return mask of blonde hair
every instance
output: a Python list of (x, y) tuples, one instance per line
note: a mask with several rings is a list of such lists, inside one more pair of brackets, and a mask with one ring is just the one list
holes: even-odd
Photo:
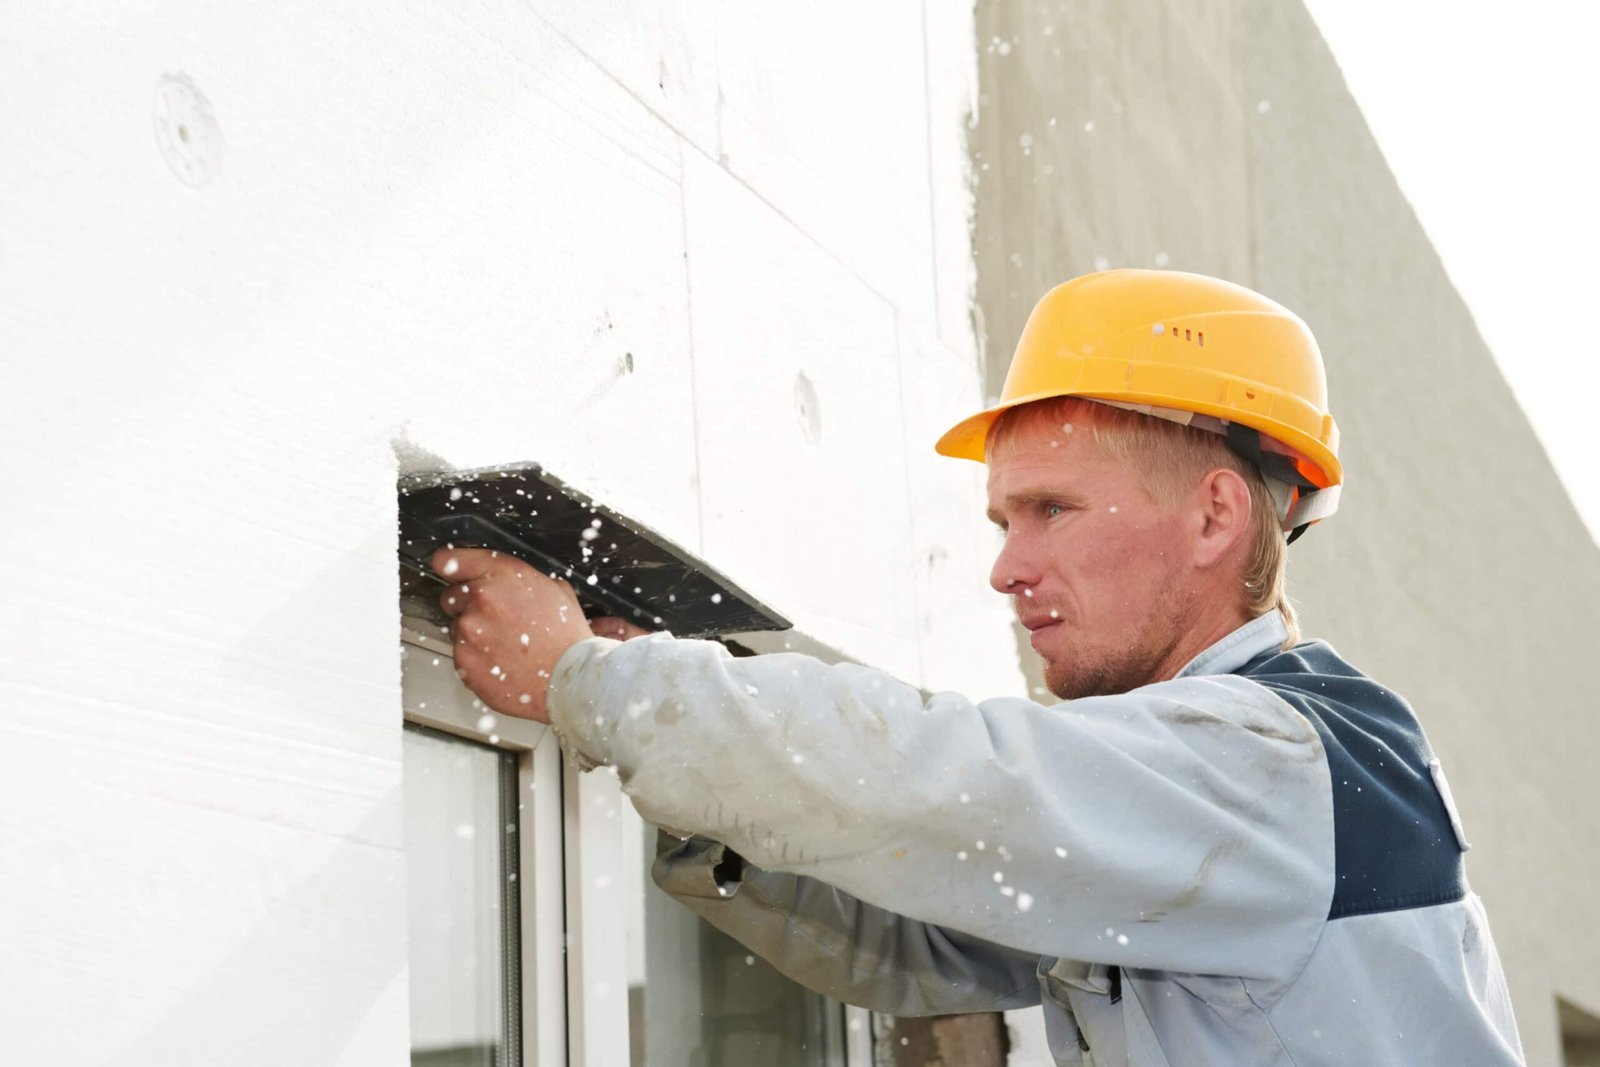
[(1230, 469), (1242, 477), (1250, 492), (1250, 548), (1241, 579), (1242, 607), (1251, 619), (1276, 609), (1282, 613), (1288, 632), (1285, 649), (1299, 641), (1299, 623), (1286, 589), (1287, 545), (1270, 492), (1257, 467), (1227, 447), (1221, 435), (1075, 396), (1044, 399), (1009, 409), (989, 428), (985, 455), (1004, 447), (1025, 429), (1044, 424), (1087, 429), (1102, 452), (1134, 468), (1146, 493), (1160, 506), (1172, 508), (1205, 476), (1216, 469)]

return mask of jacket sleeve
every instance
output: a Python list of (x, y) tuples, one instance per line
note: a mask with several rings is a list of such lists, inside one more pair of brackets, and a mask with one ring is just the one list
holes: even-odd
[(801, 985), (846, 1003), (900, 1016), (1010, 1010), (1039, 1004), (1038, 956), (985, 942), (957, 931), (944, 930), (864, 903), (839, 890), (805, 876), (759, 870), (744, 863), (723, 845), (702, 837), (681, 841), (663, 831), (653, 872), (654, 881), (681, 903), (764, 958)]
[(974, 702), (949, 692), (924, 700), (918, 691), (877, 670), (789, 653), (734, 659), (719, 644), (654, 635), (625, 643), (589, 638), (565, 652), (552, 678), (551, 722), (582, 759), (615, 764), (624, 789), (651, 823), (723, 842), (766, 872), (804, 875), (889, 913), (1027, 952), (1119, 965), (1286, 981), (1298, 973), (1320, 933), (1332, 895), (1333, 838), (1331, 786), (1321, 742), (1311, 724), (1268, 690), (1235, 676), (1191, 677), (1049, 707), (1015, 697)]

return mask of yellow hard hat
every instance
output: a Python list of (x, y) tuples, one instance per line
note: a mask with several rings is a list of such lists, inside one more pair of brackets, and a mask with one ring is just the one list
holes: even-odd
[(1201, 416), (1200, 424), (1224, 434), (1231, 446), (1290, 488), (1279, 509), (1284, 528), (1296, 530), (1333, 512), (1342, 480), (1337, 427), (1328, 411), (1325, 373), (1318, 345), (1306, 324), (1286, 308), (1247, 288), (1211, 277), (1175, 271), (1119, 269), (1080, 276), (1054, 288), (1038, 302), (1025, 325), (1003, 387), (999, 403), (960, 422), (940, 438), (935, 447), (943, 455), (984, 461), (987, 432), (1003, 411), (1034, 401), (1058, 396), (1079, 396), (1166, 417), (1179, 413)]

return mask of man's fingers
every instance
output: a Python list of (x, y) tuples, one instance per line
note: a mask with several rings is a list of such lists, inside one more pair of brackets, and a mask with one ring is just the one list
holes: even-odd
[(619, 617), (597, 617), (589, 620), (590, 629), (595, 635), (620, 640), (628, 640), (632, 638), (645, 635), (651, 632)]
[(471, 615), (457, 617), (450, 628), (456, 645), (465, 645), (475, 650), (488, 651), (492, 634), (486, 626), (482, 615), (475, 613)]
[(452, 647), (452, 656), (457, 672), (465, 678), (479, 670), (482, 665), (481, 661), (487, 654), (475, 646), (463, 636), (457, 636)]
[(467, 548), (456, 549), (440, 548), (433, 553), (430, 562), (435, 571), (448, 580), (459, 583), (469, 582), (489, 574), (494, 564), (503, 559), (509, 562), (515, 562), (514, 558), (487, 549)]
[(444, 613), (452, 618), (458, 618), (471, 604), (471, 591), (467, 583), (454, 583), (442, 591), (439, 596), (439, 603)]

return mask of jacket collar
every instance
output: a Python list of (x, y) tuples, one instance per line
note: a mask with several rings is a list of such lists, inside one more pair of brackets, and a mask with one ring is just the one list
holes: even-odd
[(1175, 677), (1180, 678), (1199, 675), (1213, 675), (1233, 673), (1261, 654), (1280, 648), (1287, 638), (1287, 629), (1280, 611), (1273, 610), (1243, 625), (1204, 650), (1184, 667)]

